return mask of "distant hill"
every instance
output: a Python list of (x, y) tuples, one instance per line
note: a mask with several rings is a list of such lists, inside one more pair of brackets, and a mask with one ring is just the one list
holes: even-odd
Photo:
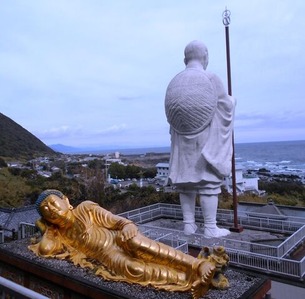
[(60, 144), (56, 144), (52, 145), (49, 145), (50, 148), (57, 152), (64, 153), (68, 153), (66, 154), (72, 153), (80, 153), (86, 151), (86, 150), (79, 148), (68, 146)]
[(54, 145), (49, 145), (49, 147), (58, 152), (68, 154), (106, 154), (118, 152), (123, 155), (146, 155), (170, 153), (170, 148), (169, 146), (165, 147), (143, 148), (126, 148), (116, 147), (118, 148), (112, 147), (99, 146), (91, 147), (73, 147), (61, 144), (52, 144)]
[(28, 131), (14, 121), (8, 117), (1, 113), (0, 114), (0, 157), (14, 159), (30, 159), (39, 156), (50, 155), (54, 155), (57, 153), (46, 145), (40, 140)]

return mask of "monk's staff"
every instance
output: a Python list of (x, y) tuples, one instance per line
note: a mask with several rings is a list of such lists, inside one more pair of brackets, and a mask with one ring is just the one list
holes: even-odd
[[(238, 202), (237, 203), (236, 181), (235, 159), (234, 131), (232, 131), (232, 182), (233, 200), (234, 222), (234, 227), (229, 229), (232, 231), (236, 232), (240, 232), (243, 230), (241, 226), (238, 226), (237, 208)], [(227, 72), (228, 92), (229, 95), (232, 96), (231, 72), (230, 55), (229, 31), (229, 25), (231, 21), (230, 18), (231, 12), (226, 8), (222, 15), (223, 17), (223, 23), (225, 27), (226, 47)]]

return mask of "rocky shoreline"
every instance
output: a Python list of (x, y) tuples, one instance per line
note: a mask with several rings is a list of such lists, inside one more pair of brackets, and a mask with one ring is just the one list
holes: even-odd
[(247, 172), (255, 173), (262, 181), (275, 182), (283, 182), (298, 183), (305, 184), (305, 178), (303, 175), (299, 175), (291, 173), (276, 173), (264, 168), (257, 170), (247, 170)]

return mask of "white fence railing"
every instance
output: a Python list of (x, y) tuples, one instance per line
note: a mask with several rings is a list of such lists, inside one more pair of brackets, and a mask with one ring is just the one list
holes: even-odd
[[(230, 258), (230, 263), (233, 265), (257, 270), (266, 273), (271, 273), (277, 275), (285, 275), (289, 277), (301, 279), (305, 276), (305, 256), (301, 261), (297, 261), (274, 256), (270, 253), (277, 253), (277, 246), (271, 246), (242, 241), (238, 242), (238, 245), (235, 245), (236, 240), (225, 239), (221, 238), (217, 246), (221, 245), (226, 247), (226, 250)], [(147, 225), (144, 224), (140, 226), (144, 230), (151, 230), (154, 232), (151, 236), (157, 235), (170, 233), (174, 234), (174, 238), (179, 239), (177, 238), (183, 239), (183, 234), (181, 231)], [(188, 244), (200, 248), (207, 245), (207, 239), (200, 234), (194, 234), (194, 235), (187, 237)], [(262, 250), (262, 248), (266, 248), (264, 254), (256, 253)], [(260, 245), (259, 250), (255, 249), (251, 248), (251, 246), (256, 246)]]
[(302, 278), (305, 274), (305, 255), (300, 262), (300, 272), (302, 276), (301, 276)]
[(221, 241), (221, 245), (227, 248), (234, 250), (238, 250), (256, 253), (263, 254), (263, 255), (277, 257), (277, 247), (275, 246), (251, 242), (232, 239), (222, 238)]
[(150, 221), (159, 217), (163, 214), (160, 213), (162, 213), (161, 209), (160, 204), (155, 204), (146, 207), (134, 210), (133, 210), (119, 214), (120, 216), (128, 219), (131, 220), (136, 223), (142, 223)]
[[(305, 227), (304, 223), (298, 222), (294, 222), (290, 220), (281, 220), (273, 219), (271, 215), (266, 217), (264, 214), (264, 218), (258, 218), (247, 216), (239, 217), (239, 224), (246, 227), (283, 233), (293, 234), (283, 242), (277, 246), (273, 246), (264, 244), (235, 240), (226, 239), (226, 238), (221, 239), (222, 244), (228, 251), (232, 264), (238, 264), (250, 268), (258, 269), (263, 272), (267, 271), (271, 273), (284, 275), (301, 278), (305, 275), (305, 257), (300, 261), (282, 258), (288, 253), (298, 244), (305, 239)], [(148, 219), (153, 220), (154, 216), (160, 217), (159, 212), (164, 217), (172, 217), (178, 219), (182, 219), (182, 212), (179, 205), (161, 204), (155, 204), (152, 210), (151, 208), (144, 217), (140, 219)], [(217, 216), (218, 220), (233, 223), (233, 211), (225, 211), (221, 210)], [(204, 246), (206, 240), (198, 236), (193, 236), (193, 244), (197, 246)], [(200, 207), (196, 207), (196, 218), (200, 221), (202, 215)], [(137, 212), (134, 211), (134, 218)]]
[(277, 256), (283, 257), (286, 255), (293, 249), (301, 242), (305, 239), (305, 225), (304, 225), (300, 228), (283, 242), (278, 246), (278, 251)]
[(19, 223), (18, 238), (21, 239), (27, 238), (32, 236), (38, 232), (38, 228), (33, 224), (24, 222), (20, 222), (22, 223)]
[(146, 236), (151, 239), (155, 240), (170, 246), (185, 253), (189, 252), (188, 245), (186, 241), (181, 239), (171, 232), (164, 231), (160, 231), (155, 229), (148, 229), (144, 227), (140, 228), (141, 232)]
[[(241, 226), (246, 227), (265, 230), (266, 229), (273, 231), (285, 233), (291, 233), (296, 231), (305, 224), (301, 222), (297, 222), (289, 220), (280, 220), (274, 219), (274, 215), (268, 215), (264, 214), (264, 217), (259, 218), (246, 215), (240, 216), (238, 217), (238, 221)], [(178, 205), (159, 203), (161, 204), (155, 204), (147, 207), (134, 210), (120, 214), (120, 216), (130, 219), (138, 223), (143, 223), (162, 216), (171, 217), (178, 219), (182, 219), (182, 213), (180, 205)], [(230, 223), (230, 224), (234, 222), (234, 214), (232, 210), (218, 210), (217, 216), (217, 220), (221, 223)], [(203, 217), (202, 215), (201, 208), (197, 206), (195, 210), (195, 216), (198, 221), (203, 221)]]
[[(238, 222), (241, 226), (249, 228), (254, 228), (256, 229), (273, 231), (285, 233), (290, 233), (294, 232), (305, 224), (301, 222), (294, 222), (290, 220), (280, 220), (274, 219), (274, 216), (264, 214), (264, 217), (255, 217), (247, 215), (238, 216)], [(218, 221), (222, 223), (233, 223), (234, 219), (233, 210), (226, 213), (222, 212), (225, 210), (220, 210), (222, 211), (218, 211), (217, 216)]]
[(305, 273), (305, 263), (303, 262), (286, 259), (274, 257), (251, 253), (244, 251), (240, 251), (231, 249), (227, 249), (227, 252), (230, 258), (230, 263), (237, 266), (249, 268), (254, 269), (261, 271), (265, 273), (270, 273), (278, 275), (283, 275), (297, 278), (302, 279)]

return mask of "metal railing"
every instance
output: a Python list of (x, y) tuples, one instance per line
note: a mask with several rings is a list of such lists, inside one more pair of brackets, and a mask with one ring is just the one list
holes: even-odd
[[(264, 217), (255, 217), (246, 215), (246, 216), (238, 216), (238, 222), (241, 226), (249, 228), (253, 228), (262, 230), (266, 230), (284, 233), (290, 233), (294, 232), (305, 224), (301, 222), (294, 222), (290, 220), (280, 220), (274, 219), (274, 216), (264, 214)], [(223, 209), (222, 211), (218, 211), (217, 216), (218, 221), (222, 223), (233, 223), (234, 219), (233, 210), (228, 213), (223, 213)]]
[[(280, 233), (292, 233), (292, 235), (279, 245), (275, 246), (250, 242), (221, 238), (222, 245), (226, 247), (232, 264), (244, 266), (248, 268), (258, 269), (263, 272), (268, 272), (280, 275), (281, 274), (301, 279), (305, 274), (305, 257), (300, 261), (296, 261), (282, 258), (287, 254), (298, 244), (305, 239), (305, 227), (304, 223), (287, 220), (277, 220), (272, 218), (272, 215), (260, 219), (248, 216), (239, 217), (239, 223), (243, 226), (256, 229), (267, 230)], [(179, 205), (161, 204), (154, 205), (156, 215), (159, 211), (163, 217), (172, 217), (178, 219), (182, 219), (182, 212)], [(217, 215), (218, 220), (233, 223), (233, 211), (221, 211)], [(197, 246), (205, 246), (206, 239), (196, 234), (187, 240)], [(202, 218), (200, 207), (196, 207), (196, 219), (200, 221)], [(146, 219), (154, 220), (154, 213), (150, 210), (148, 215), (144, 215)], [(159, 214), (156, 218), (160, 218)]]
[(3, 243), (4, 243), (4, 231), (1, 227), (0, 232), (0, 244)]
[(49, 297), (44, 296), (36, 292), (22, 286), (14, 282), (4, 278), (0, 276), (0, 298), (8, 298), (29, 299), (48, 299)]
[[(264, 214), (264, 217), (259, 218), (246, 215), (240, 216), (238, 217), (238, 221), (241, 226), (246, 227), (265, 230), (266, 229), (273, 231), (285, 233), (291, 233), (296, 231), (305, 224), (305, 223), (288, 220), (280, 220), (274, 219), (274, 215), (268, 215)], [(127, 212), (119, 214), (121, 216), (130, 219), (137, 223), (143, 223), (163, 216), (176, 218), (177, 219), (182, 219), (182, 215), (181, 206), (172, 204), (159, 203), (143, 208), (137, 209)], [(224, 210), (220, 209), (222, 210), (218, 210), (217, 216), (217, 220), (221, 223), (227, 223), (232, 224), (234, 220), (234, 214), (232, 210)], [(200, 207), (196, 206), (195, 211), (195, 216), (198, 221), (203, 221), (202, 211)]]
[(119, 216), (129, 219), (136, 223), (142, 223), (150, 221), (157, 218), (161, 216), (161, 209), (160, 204), (156, 204), (145, 207), (133, 210), (119, 214)]
[(230, 249), (226, 249), (230, 259), (230, 264), (241, 267), (244, 267), (257, 270), (266, 273), (271, 273), (277, 275), (283, 275), (296, 278), (302, 279), (305, 273), (305, 265), (304, 261), (302, 262), (287, 259), (268, 256), (252, 253), (245, 251), (241, 251)]
[(35, 224), (23, 222), (21, 222), (19, 223), (18, 238), (21, 239), (22, 239), (30, 237), (34, 235), (39, 231)]
[(300, 270), (301, 276), (302, 278), (305, 274), (305, 255), (300, 262)]
[(140, 227), (140, 231), (142, 231), (142, 234), (153, 240), (158, 241), (165, 244), (170, 246), (185, 253), (189, 252), (188, 245), (188, 244), (185, 240), (181, 239), (171, 232), (164, 231), (160, 231), (155, 229), (148, 228), (148, 229), (144, 227)]
[[(236, 240), (225, 239), (221, 238), (216, 246), (225, 246), (230, 259), (230, 264), (241, 267), (257, 270), (266, 273), (271, 273), (277, 275), (283, 275), (294, 278), (302, 279), (305, 274), (305, 256), (301, 261), (297, 261), (271, 255), (272, 251), (276, 254), (277, 250), (277, 246), (271, 246), (260, 244), (254, 244), (250, 242), (238, 241), (239, 245), (234, 245)], [(154, 231), (155, 236), (159, 234), (163, 234), (165, 235), (170, 232), (174, 235), (174, 238), (183, 240), (183, 238), (187, 241), (188, 245), (192, 245), (196, 247), (201, 248), (207, 245), (207, 239), (200, 234), (196, 234), (187, 237), (183, 236), (183, 232), (176, 230), (146, 225), (141, 225), (143, 230), (150, 230)], [(256, 246), (259, 245), (259, 250), (263, 249), (265, 250), (264, 254), (257, 253), (257, 249), (258, 248), (254, 248), (255, 252), (254, 253), (250, 246)], [(212, 248), (214, 246), (207, 246)]]
[(278, 248), (275, 246), (244, 241), (233, 239), (222, 238), (220, 244), (226, 248), (250, 252), (262, 254), (268, 256), (275, 256), (277, 257)]
[(286, 255), (293, 249), (302, 242), (305, 238), (305, 225), (304, 225), (300, 228), (293, 234), (289, 237), (283, 242), (278, 246), (278, 251), (277, 256), (283, 257)]

